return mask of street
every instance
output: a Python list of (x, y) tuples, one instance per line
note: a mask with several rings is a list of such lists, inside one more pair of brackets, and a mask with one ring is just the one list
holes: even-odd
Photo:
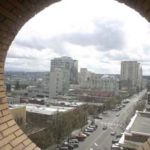
[[(133, 114), (133, 111), (137, 101), (144, 95), (146, 91), (145, 90), (141, 92), (140, 93), (133, 96), (129, 99), (130, 102), (126, 104), (126, 106), (119, 111), (107, 111), (107, 114), (104, 114), (102, 120), (98, 119), (95, 119), (95, 121), (98, 126), (97, 130), (95, 131), (82, 142), (80, 142), (79, 147), (75, 150), (109, 150), (111, 149), (112, 139), (113, 139), (116, 137), (111, 135), (111, 132), (114, 131), (118, 134), (122, 133), (127, 125), (127, 120), (129, 121)], [(106, 125), (108, 129), (104, 130), (103, 131), (103, 126)]]

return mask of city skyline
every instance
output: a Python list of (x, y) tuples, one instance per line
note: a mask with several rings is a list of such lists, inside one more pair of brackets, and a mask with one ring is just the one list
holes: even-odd
[(101, 1), (95, 1), (95, 4), (90, 0), (86, 1), (86, 7), (85, 4), (85, 0), (80, 1), (70, 0), (63, 0), (63, 1), (55, 4), (47, 8), (26, 23), (17, 36), (11, 46), (6, 60), (5, 69), (15, 71), (49, 71), (50, 60), (56, 57), (67, 56), (79, 60), (79, 68), (87, 68), (95, 73), (108, 74), (120, 74), (120, 62), (126, 60), (135, 60), (141, 62), (143, 69), (143, 74), (146, 75), (150, 74), (149, 60), (150, 54), (148, 50), (150, 47), (149, 41), (150, 37), (150, 28), (149, 23), (136, 12), (124, 5), (112, 0)]

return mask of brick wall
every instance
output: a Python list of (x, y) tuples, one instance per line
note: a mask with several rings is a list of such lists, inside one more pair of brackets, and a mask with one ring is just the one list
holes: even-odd
[(4, 83), (3, 78), (4, 78), (3, 74), (4, 64), (4, 60), (6, 53), (5, 53), (2, 51), (0, 51), (0, 61), (1, 59), (0, 66), (0, 150), (12, 150), (10, 149), (18, 150), (27, 149), (27, 150), (34, 149), (38, 149), (36, 150), (40, 149), (29, 139), (28, 138), (22, 131), (13, 119), (13, 118), (8, 108), (8, 106), (6, 98), (6, 94), (4, 88)]
[(130, 7), (134, 9), (138, 12), (149, 21), (150, 21), (150, 1), (148, 0), (117, 0), (117, 1), (125, 4)]
[(135, 142), (139, 142), (143, 143), (147, 141), (149, 137), (149, 136), (140, 135), (136, 134), (131, 134), (133, 135), (125, 135), (125, 140), (127, 140)]
[(3, 82), (4, 76), (4, 64), (7, 52), (8, 49), (11, 44), (11, 43), (20, 29), (24, 24), (26, 22), (38, 12), (40, 11), (47, 6), (55, 2), (55, 0), (46, 0), (42, 1), (32, 0), (34, 1), (28, 0), (1, 0), (0, 3), (0, 150), (13, 150), (11, 149), (18, 150), (23, 150), (21, 149), (28, 150), (37, 150), (41, 149), (37, 147), (23, 132), (16, 123), (13, 118), (8, 108), (7, 100), (6, 99), (6, 95), (4, 87), (4, 80)]

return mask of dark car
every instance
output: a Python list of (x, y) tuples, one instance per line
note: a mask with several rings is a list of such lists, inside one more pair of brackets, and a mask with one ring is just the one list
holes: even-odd
[(72, 140), (74, 138), (78, 139), (78, 141), (84, 141), (87, 136), (88, 135), (86, 135), (82, 133), (79, 134), (72, 137), (71, 136)]
[(95, 118), (98, 119), (102, 119), (104, 118), (100, 115), (96, 115)]
[(78, 139), (71, 139), (69, 140), (69, 144), (71, 144), (75, 149), (75, 147), (79, 147), (79, 143)]
[(62, 150), (69, 150), (68, 146), (61, 146), (57, 149)]
[(117, 133), (116, 138), (121, 138), (122, 134), (120, 134), (122, 133), (118, 134)]
[(113, 136), (116, 134), (115, 130), (114, 132), (113, 130), (110, 134)]
[(75, 147), (71, 144), (65, 141), (66, 142), (64, 142), (59, 146), (59, 150), (73, 150), (74, 148)]
[(112, 144), (118, 143), (119, 142), (119, 138), (115, 139), (113, 139), (112, 142)]
[(94, 125), (89, 125), (90, 128), (94, 128), (96, 130), (98, 126), (97, 124), (92, 124)]
[(107, 128), (107, 126), (105, 124), (103, 127), (103, 130), (106, 130)]

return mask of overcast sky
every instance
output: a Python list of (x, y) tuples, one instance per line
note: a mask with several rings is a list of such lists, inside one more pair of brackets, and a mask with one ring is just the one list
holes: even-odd
[(120, 61), (125, 60), (136, 60), (141, 62), (145, 76), (150, 74), (150, 24), (141, 16), (136, 12), (128, 7), (113, 0), (64, 0), (48, 7), (34, 17), (25, 24), (20, 31), (13, 42), (8, 52), (5, 66), (5, 70), (22, 71), (50, 71), (50, 60), (56, 57), (65, 56), (69, 56), (79, 61), (79, 68), (86, 67), (91, 71), (98, 73), (120, 73)]

